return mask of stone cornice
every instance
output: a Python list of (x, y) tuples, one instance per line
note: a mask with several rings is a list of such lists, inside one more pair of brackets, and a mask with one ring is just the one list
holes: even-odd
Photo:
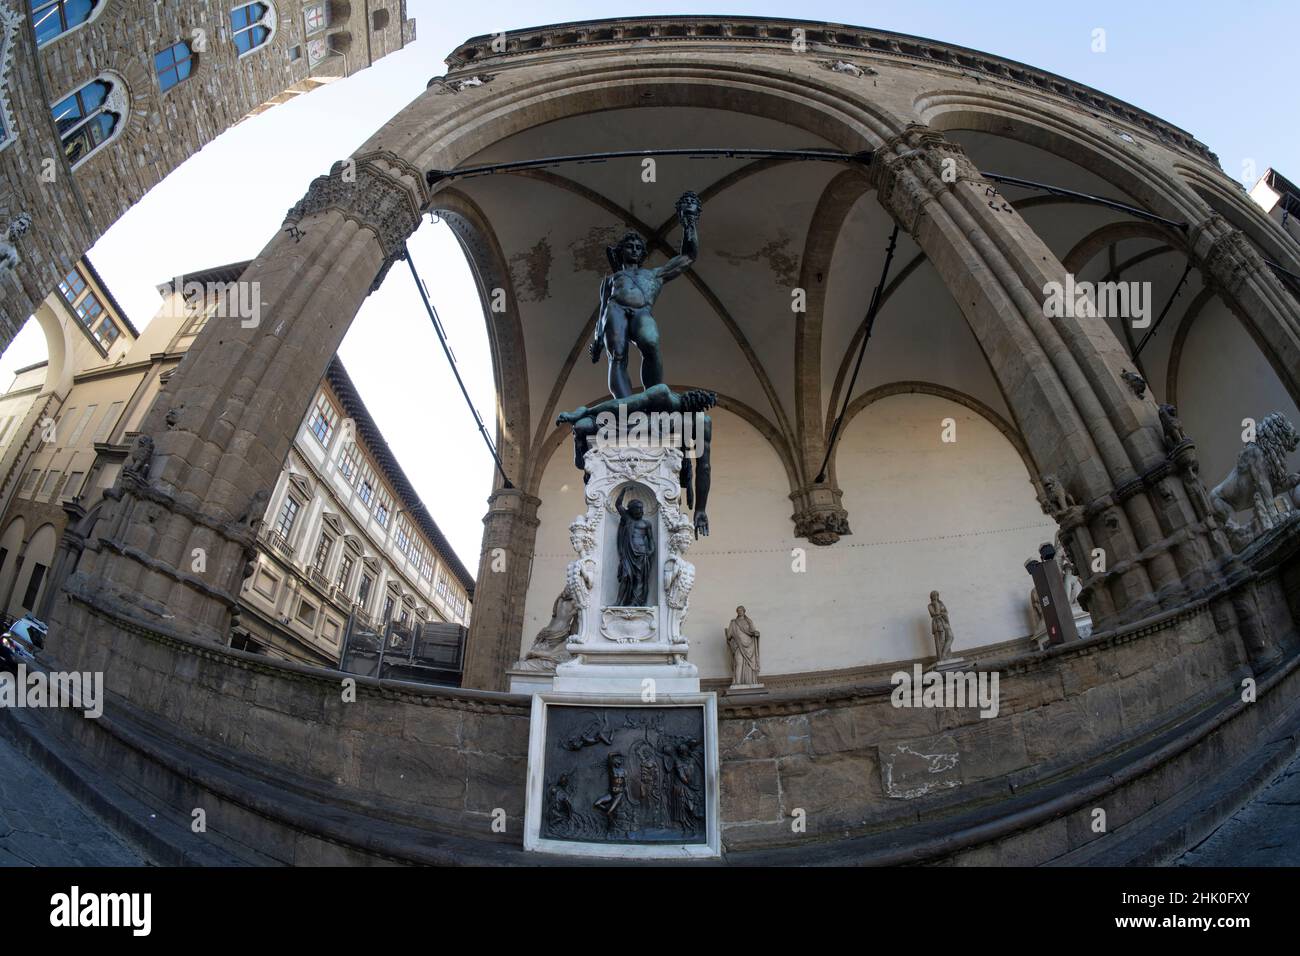
[(1217, 157), (1191, 134), (1133, 105), (1053, 73), (1012, 60), (943, 42), (887, 31), (824, 22), (738, 17), (681, 16), (624, 18), (555, 24), (505, 33), (504, 52), (493, 51), (494, 35), (475, 36), (458, 46), (445, 60), (450, 70), (477, 69), (481, 63), (504, 64), (510, 60), (565, 49), (680, 43), (791, 48), (795, 29), (803, 29), (809, 53), (862, 54), (881, 56), (975, 73), (1061, 98), (1090, 111), (1099, 111), (1151, 134), (1159, 141), (1184, 150), (1218, 166)]

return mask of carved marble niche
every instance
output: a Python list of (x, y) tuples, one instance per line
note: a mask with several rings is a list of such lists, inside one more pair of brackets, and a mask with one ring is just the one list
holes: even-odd
[[(655, 528), (655, 553), (651, 562), (652, 568), (657, 570), (664, 543), (659, 519), (660, 507), (655, 495), (646, 485), (636, 481), (626, 481), (612, 488), (605, 501), (606, 520), (603, 535), (603, 561), (602, 588), (600, 598), (602, 606), (607, 609), (620, 605), (619, 597), (620, 585), (618, 577), (619, 560), (618, 539), (620, 516), (616, 506), (620, 493), (624, 493), (623, 506), (629, 509), (634, 501), (641, 503), (645, 519)], [(659, 596), (658, 575), (651, 572), (647, 596), (643, 607), (650, 608), (657, 604)]]
[[(623, 441), (593, 444), (585, 456), (587, 510), (580, 523), (591, 530), (589, 536), (578, 542), (580, 560), (588, 561), (595, 574), (580, 613), (579, 625), (565, 646), (574, 659), (556, 668), (556, 690), (581, 677), (610, 678), (609, 666), (622, 667), (621, 677), (630, 680), (648, 676), (681, 683), (680, 690), (698, 690), (698, 671), (686, 661), (690, 644), (683, 632), (695, 572), (685, 553), (693, 543), (692, 520), (680, 507), (682, 449)], [(654, 552), (644, 570), (647, 587), (643, 603), (620, 600), (618, 494), (624, 494), (623, 508), (630, 511), (634, 500), (641, 503), (642, 519), (650, 524), (654, 537)]]

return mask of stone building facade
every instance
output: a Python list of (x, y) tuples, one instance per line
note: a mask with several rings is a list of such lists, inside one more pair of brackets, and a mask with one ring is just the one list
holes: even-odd
[(14, 266), (0, 254), (0, 348), (5, 347), (35, 308), (110, 226), (160, 180), (215, 137), (250, 114), (364, 68), (415, 40), (414, 20), (407, 20), (404, 0), (267, 0), (260, 2), (190, 0), (162, 3), (151, 0), (46, 0), (30, 3), (2, 0), (0, 12), (0, 236), (17, 252)]
[(280, 480), (271, 495), (259, 533), (260, 548), (243, 591), (238, 629), (248, 635), (234, 645), (308, 663), (340, 666), (349, 627), (382, 633), (390, 623), (407, 632), (425, 623), (469, 624), (473, 581), (407, 479), (336, 356), (305, 415)]
[[(307, 410), (280, 480), (266, 506), (251, 572), (242, 591), (243, 613), (233, 637), (236, 646), (289, 660), (338, 666), (350, 621), (381, 630), (390, 621), (407, 628), (421, 622), (468, 623), (473, 582), (406, 477), (337, 357)], [(49, 361), (22, 371), (0, 401), (0, 468), (5, 469), (0, 531), (0, 613), (47, 615), (62, 580), (75, 570), (84, 547), (97, 548), (93, 531), (107, 491), (116, 483), (144, 415), (208, 322), (233, 322), (214, 292), (237, 280), (246, 263), (207, 270), (161, 285), (161, 309), (141, 334), (131, 324), (90, 262), (83, 259), (36, 311), (49, 341), (68, 345)]]
[[(1214, 824), (1300, 728), (1300, 517), (1293, 509), (1294, 446), (1268, 445), (1278, 495), (1259, 496), (1248, 542), (1228, 534), (1252, 509), (1208, 502), (1223, 475), (1262, 449), (1242, 437), (1243, 419), (1300, 418), (1300, 299), (1280, 276), (1300, 272), (1300, 247), (1226, 176), (1204, 144), (1156, 116), (1047, 71), (945, 43), (844, 25), (744, 18), (662, 17), (561, 24), (465, 42), (424, 93), (306, 192), (248, 270), (276, 324), (203, 333), (146, 417), (98, 525), (101, 545), (67, 581), (53, 618), (69, 637), (59, 661), (106, 672), (118, 727), (165, 724), (169, 736), (123, 774), (180, 812), (225, 794), (208, 830), (279, 861), (518, 862), (528, 700), (499, 691), (536, 615), (562, 583), (544, 566), (583, 486), (555, 414), (603, 396), (603, 370), (585, 361), (606, 247), (628, 228), (643, 234), (656, 262), (676, 251), (674, 199), (690, 188), (702, 197), (701, 256), (657, 306), (670, 385), (718, 391), (711, 535), (692, 551), (691, 657), (709, 665), (732, 607), (743, 603), (765, 635), (764, 660), (786, 655), (785, 686), (719, 704), (723, 848), (740, 860), (1031, 863), (1159, 856)], [(340, 702), (336, 674), (223, 647), (265, 503), (348, 324), (429, 212), (456, 231), (480, 286), (497, 384), (497, 444), (504, 473), (489, 498), (463, 689), (421, 691), (362, 680), (354, 703)], [(1029, 542), (1057, 538), (1072, 560), (1095, 628), (1089, 638), (1042, 652), (1003, 614), (984, 597), (1022, 575)], [(894, 706), (888, 672), (929, 661), (923, 596), (938, 587), (967, 667), (1002, 677), (998, 714)], [(1079, 279), (1147, 283), (1162, 303), (1189, 276), (1168, 325), (1152, 330), (1137, 309), (1113, 315), (1052, 312), (1048, 291)], [(634, 163), (519, 165), (477, 178), (442, 175), (459, 168), (627, 148), (712, 151), (709, 161), (661, 156), (653, 185)], [(861, 377), (853, 373), (867, 306), (892, 234), (900, 245)], [(137, 737), (56, 714), (48, 718), (101, 759)], [(214, 772), (182, 777), (188, 751), (213, 755)], [(907, 508), (925, 533), (897, 534)], [(1112, 821), (1104, 835), (1089, 826), (1096, 806)], [(798, 809), (809, 812), (806, 836), (789, 825)], [(189, 566), (196, 547), (210, 556), (203, 574)], [(972, 523), (945, 529), (932, 513)]]

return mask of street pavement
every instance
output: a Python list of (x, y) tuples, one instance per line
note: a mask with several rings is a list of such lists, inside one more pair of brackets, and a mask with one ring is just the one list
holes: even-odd
[(64, 789), (17, 748), (7, 736), (0, 734), (0, 866), (142, 866), (147, 864), (141, 855), (129, 848), (100, 820), (88, 812)]
[(1300, 866), (1300, 756), (1297, 756), (1275, 779), (1203, 842), (1182, 855), (1175, 863), (1179, 866)]

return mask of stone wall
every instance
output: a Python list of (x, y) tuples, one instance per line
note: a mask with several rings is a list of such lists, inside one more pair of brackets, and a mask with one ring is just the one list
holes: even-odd
[[(318, 862), (326, 845), (333, 858), (354, 862), (375, 857), (428, 862), (467, 861), (505, 852), (513, 862), (538, 862), (515, 854), (521, 839), (528, 728), (527, 697), (356, 679), (356, 702), (344, 703), (344, 674), (275, 661), (131, 625), (99, 596), (98, 609), (70, 595), (64, 616), (74, 626), (51, 638), (51, 664), (103, 672), (111, 700), (100, 722), (57, 715), (84, 750), (146, 802), (166, 802), (179, 815), (204, 806), (213, 835), (278, 862)], [(1280, 669), (1252, 657), (1239, 635), (1223, 625), (1226, 594), (1044, 654), (1021, 654), (980, 665), (1001, 675), (1000, 713), (990, 720), (968, 711), (895, 708), (887, 684), (784, 693), (746, 704), (723, 700), (719, 729), (724, 847), (740, 863), (755, 851), (817, 855), (894, 834), (903, 846), (976, 815), (996, 829), (1007, 806), (1062, 788), (1078, 797), (1075, 778), (1108, 762), (1122, 768), (1143, 760), (1143, 748), (1164, 734), (1179, 736), (1239, 696), (1241, 679), (1255, 677), (1272, 711), (1240, 739), (1243, 756), (1270, 725), (1296, 708), (1266, 689)], [(1240, 586), (1258, 594), (1269, 660), (1285, 659), (1291, 674), (1300, 645), (1295, 628), (1297, 558), (1290, 551), (1269, 570)], [(1057, 830), (1020, 851), (1036, 862), (1068, 851), (1089, 840), (1086, 829)], [(1165, 797), (1148, 795), (1118, 806), (1128, 820)], [(1008, 822), (1008, 840), (1025, 829)], [(491, 826), (504, 810), (505, 832)], [(807, 832), (791, 830), (800, 815)]]
[[(17, 126), (17, 141), (0, 151), (0, 177), (12, 190), (0, 200), (0, 228), (21, 211), (32, 215), (33, 227), (19, 245), (22, 263), (16, 276), (0, 277), (0, 348), (4, 347), (43, 298), (91, 245), (129, 208), (181, 163), (261, 104), (314, 76), (341, 76), (340, 56), (330, 56), (311, 68), (307, 54), (302, 0), (275, 0), (276, 31), (267, 43), (240, 57), (230, 36), (229, 4), (213, 5), (203, 0), (158, 3), (154, 0), (103, 0), (92, 20), (36, 49), (27, 5), (5, 0), (20, 8), (23, 23), (15, 37), (13, 66), (7, 84)], [(107, 71), (128, 90), (129, 109), (115, 138), (72, 170), (66, 162), (49, 107)], [(367, 17), (367, 4), (333, 4), (328, 33), (355, 36), (347, 55), (352, 72), (403, 46), (404, 0), (393, 0), (387, 24), (378, 31)], [(180, 41), (191, 43), (197, 58), (192, 76), (164, 92), (159, 90), (153, 56)], [(291, 62), (288, 51), (300, 47), (301, 56)]]

